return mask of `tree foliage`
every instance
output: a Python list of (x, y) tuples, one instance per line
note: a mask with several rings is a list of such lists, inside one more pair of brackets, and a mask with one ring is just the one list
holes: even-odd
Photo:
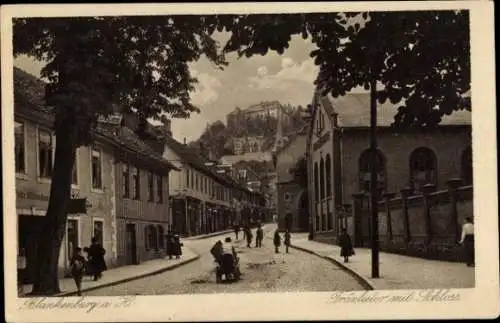
[(226, 63), (211, 35), (215, 27), (215, 18), (191, 16), (152, 16), (132, 17), (121, 16), (115, 17), (29, 18), (15, 19), (13, 29), (14, 54), (29, 56), (47, 63), (42, 70), (42, 76), (47, 79), (45, 102), (54, 108), (56, 144), (49, 202), (43, 228), (39, 238), (37, 275), (32, 294), (54, 294), (59, 292), (58, 275), (58, 260), (60, 247), (64, 236), (71, 190), (71, 176), (77, 146), (91, 144), (98, 117), (111, 113), (115, 105), (136, 113), (142, 123), (148, 118), (160, 119), (163, 113), (175, 117), (186, 117), (200, 109), (190, 102), (190, 95), (197, 80), (190, 75), (188, 64), (204, 55), (217, 66), (222, 66)]
[(342, 95), (359, 85), (368, 89), (370, 80), (374, 78), (383, 85), (378, 91), (378, 100), (382, 103), (389, 99), (393, 104), (400, 104), (394, 123), (395, 127), (401, 129), (413, 127), (433, 127), (439, 123), (443, 115), (451, 114), (454, 110), (471, 109), (468, 93), (470, 89), (470, 48), (469, 11), (426, 11), (294, 14), (290, 15), (244, 15), (220, 17), (220, 21), (231, 34), (224, 48), (226, 52), (236, 52), (241, 57), (250, 57), (256, 54), (264, 55), (271, 49), (281, 54), (288, 48), (292, 35), (299, 34), (304, 38), (309, 37), (318, 48), (310, 53), (321, 70), (315, 83), (322, 93), (330, 93), (335, 97)]

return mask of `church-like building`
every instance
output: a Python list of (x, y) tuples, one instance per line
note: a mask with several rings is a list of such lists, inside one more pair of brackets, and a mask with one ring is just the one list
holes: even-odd
[[(352, 215), (353, 195), (368, 194), (370, 185), (370, 155), (368, 150), (370, 143), (370, 93), (351, 93), (338, 98), (315, 94), (313, 101), (313, 112), (306, 142), (308, 174), (309, 212), (313, 234), (316, 240), (335, 243), (342, 228), (346, 228), (354, 239), (358, 236), (367, 234), (365, 229), (355, 223)], [(378, 142), (377, 165), (377, 185), (381, 201), (384, 193), (399, 193), (402, 188), (409, 188), (412, 194), (420, 194), (425, 184), (433, 184), (436, 190), (446, 189), (447, 181), (452, 178), (460, 178), (463, 185), (472, 184), (471, 113), (466, 111), (458, 111), (449, 116), (444, 116), (440, 125), (431, 130), (415, 130), (396, 133), (391, 126), (398, 107), (388, 102), (384, 104), (378, 104), (377, 136)]]

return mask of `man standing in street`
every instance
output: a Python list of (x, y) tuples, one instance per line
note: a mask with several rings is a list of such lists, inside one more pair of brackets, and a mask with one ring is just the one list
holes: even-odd
[(237, 240), (238, 240), (239, 232), (240, 232), (240, 228), (239, 224), (235, 224), (234, 227), (234, 231), (236, 239)]
[(275, 249), (275, 253), (279, 253), (279, 248), (281, 244), (281, 237), (280, 237), (278, 229), (277, 229), (274, 234), (273, 242), (274, 242)]
[(261, 224), (258, 224), (258, 227), (256, 231), (256, 242), (255, 247), (259, 247), (258, 248), (262, 247), (263, 236), (263, 232)]
[(251, 248), (251, 244), (253, 236), (252, 231), (250, 227), (250, 226), (247, 225), (246, 228), (245, 236), (246, 236), (247, 243), (247, 247), (250, 248)]
[(284, 241), (286, 253), (289, 253), (289, 248), (291, 244), (291, 236), (289, 231), (288, 228), (285, 232), (284, 237)]

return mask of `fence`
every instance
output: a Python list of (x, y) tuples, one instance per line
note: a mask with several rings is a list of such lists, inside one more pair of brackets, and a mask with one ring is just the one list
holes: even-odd
[[(438, 260), (461, 261), (461, 250), (456, 243), (460, 240), (461, 226), (467, 216), (473, 218), (473, 186), (460, 186), (460, 179), (453, 179), (448, 182), (448, 190), (435, 191), (435, 186), (430, 184), (425, 185), (422, 194), (412, 196), (408, 188), (403, 189), (397, 197), (395, 193), (385, 193), (382, 201), (378, 204), (380, 249), (383, 251)], [(359, 200), (369, 198), (361, 194), (354, 194), (353, 215), (355, 219), (354, 237), (358, 247), (370, 245), (370, 214), (362, 206), (367, 204)]]

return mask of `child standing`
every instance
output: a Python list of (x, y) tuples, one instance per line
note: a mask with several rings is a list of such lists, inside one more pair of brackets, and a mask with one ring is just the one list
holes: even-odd
[(82, 249), (78, 247), (75, 251), (75, 255), (72, 258), (70, 262), (71, 268), (71, 274), (74, 280), (77, 287), (78, 292), (78, 296), (81, 296), (81, 284), (85, 266), (85, 259), (82, 255)]

